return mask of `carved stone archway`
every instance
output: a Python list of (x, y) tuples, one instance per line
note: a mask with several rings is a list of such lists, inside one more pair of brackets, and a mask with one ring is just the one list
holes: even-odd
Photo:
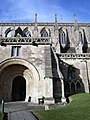
[(31, 63), (23, 59), (17, 58), (11, 58), (9, 59), (8, 59), (4, 61), (0, 64), (0, 92), (1, 90), (0, 95), (0, 99), (4, 99), (6, 101), (12, 101), (12, 86), (13, 80), (16, 78), (14, 77), (21, 76), (26, 80), (26, 96), (25, 101), (29, 101), (31, 97), (31, 102), (36, 103), (38, 103), (38, 85), (39, 77), (39, 73), (35, 66)]

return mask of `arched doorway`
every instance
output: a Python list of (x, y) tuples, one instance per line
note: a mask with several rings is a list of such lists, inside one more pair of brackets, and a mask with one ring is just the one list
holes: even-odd
[(26, 81), (24, 77), (22, 76), (18, 76), (13, 79), (12, 88), (12, 101), (24, 101), (26, 97)]
[[(38, 69), (30, 62), (24, 59), (18, 58), (11, 58), (9, 59), (8, 59), (4, 61), (0, 64), (0, 101), (3, 98), (5, 102), (18, 101), (24, 101), (28, 102), (30, 99), (31, 97), (31, 102), (34, 103), (38, 103), (38, 96), (39, 92), (38, 87), (38, 82), (40, 79), (40, 75)], [(13, 89), (18, 88), (18, 84), (20, 86), (23, 82), (25, 86), (23, 87), (24, 95), (20, 95), (21, 93), (22, 92), (17, 93), (19, 92)], [(17, 97), (19, 96), (24, 96), (22, 97)]]

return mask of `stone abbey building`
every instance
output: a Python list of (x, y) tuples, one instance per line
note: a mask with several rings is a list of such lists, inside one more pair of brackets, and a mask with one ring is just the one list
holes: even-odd
[(74, 23), (58, 23), (57, 20), (57, 15), (55, 15), (55, 22), (51, 23), (41, 23), (37, 22), (37, 15), (35, 15), (35, 22), (33, 23), (0, 23), (0, 100), (4, 98), (4, 101), (29, 101), (33, 103), (38, 103), (40, 99), (44, 99), (44, 103), (54, 103), (60, 101), (64, 102), (66, 101), (66, 97), (72, 95), (70, 94), (74, 94), (84, 92), (89, 93), (90, 71), (90, 23), (77, 23), (76, 19), (75, 17)]

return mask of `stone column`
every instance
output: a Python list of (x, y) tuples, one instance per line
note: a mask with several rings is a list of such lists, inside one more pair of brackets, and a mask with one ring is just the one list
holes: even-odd
[(45, 98), (44, 103), (47, 104), (54, 104), (55, 102), (54, 98), (53, 97), (53, 82), (52, 78), (45, 78), (45, 97), (44, 95)]

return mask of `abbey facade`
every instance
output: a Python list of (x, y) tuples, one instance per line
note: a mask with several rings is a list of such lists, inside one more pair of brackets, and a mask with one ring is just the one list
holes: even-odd
[(73, 94), (80, 93), (84, 92), (89, 93), (90, 71), (90, 24), (88, 23), (77, 23), (76, 18), (74, 22), (75, 23), (58, 23), (57, 20), (57, 16), (55, 16), (55, 22), (51, 23), (38, 23), (37, 20), (37, 14), (35, 17), (35, 22), (33, 23), (0, 23), (0, 100), (3, 99), (8, 102), (13, 101), (25, 101), (34, 103), (38, 103), (40, 99), (44, 99), (44, 103), (46, 104), (50, 103), (61, 102), (59, 101), (65, 102), (67, 97)]

